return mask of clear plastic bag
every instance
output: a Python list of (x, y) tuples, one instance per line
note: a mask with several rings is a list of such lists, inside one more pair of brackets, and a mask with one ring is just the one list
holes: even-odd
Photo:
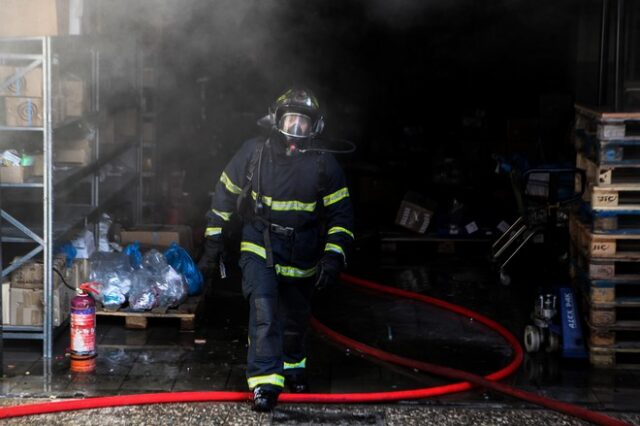
[(157, 282), (160, 293), (159, 298), (159, 307), (176, 307), (186, 300), (188, 291), (187, 285), (182, 275), (177, 272), (172, 267), (167, 265), (163, 271), (160, 277), (155, 276)]
[(183, 275), (188, 287), (188, 296), (198, 295), (201, 291), (203, 282), (203, 276), (190, 256), (184, 249), (174, 242), (164, 253), (167, 261), (176, 271)]
[(98, 252), (112, 252), (113, 250), (109, 244), (108, 235), (110, 229), (113, 222), (111, 218), (108, 214), (104, 213), (101, 216), (98, 227)]
[(168, 265), (167, 261), (164, 255), (157, 250), (153, 249), (145, 253), (142, 259), (142, 267), (150, 272), (154, 274), (161, 275), (162, 273)]
[(129, 295), (129, 305), (132, 311), (143, 311), (152, 309), (158, 307), (160, 302), (160, 291), (157, 283), (153, 275), (147, 269), (138, 269), (133, 272), (132, 286)]
[(127, 256), (121, 253), (116, 253), (96, 252), (91, 258), (91, 273), (89, 279), (98, 283), (97, 289), (99, 293), (96, 298), (100, 302), (108, 309), (117, 309), (124, 304), (132, 286), (132, 269)]

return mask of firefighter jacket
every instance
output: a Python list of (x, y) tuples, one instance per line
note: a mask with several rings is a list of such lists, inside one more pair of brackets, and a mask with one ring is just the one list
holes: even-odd
[[(346, 264), (347, 249), (354, 238), (353, 229), (353, 212), (343, 171), (333, 156), (329, 153), (309, 152), (287, 156), (283, 144), (276, 140), (267, 139), (264, 145), (260, 165), (255, 167), (251, 181), (247, 176), (253, 156), (260, 139), (256, 138), (245, 142), (226, 167), (216, 185), (212, 206), (207, 215), (208, 221), (205, 237), (220, 239), (233, 214), (237, 214), (237, 199), (245, 188), (249, 188), (251, 206), (255, 207), (256, 200), (261, 199), (263, 207), (261, 211), (243, 217), (241, 256), (256, 256), (266, 261), (271, 247), (273, 267), (277, 275), (291, 279), (312, 277), (315, 273), (318, 261), (325, 252), (341, 257)], [(269, 235), (265, 237), (265, 227), (269, 228)]]

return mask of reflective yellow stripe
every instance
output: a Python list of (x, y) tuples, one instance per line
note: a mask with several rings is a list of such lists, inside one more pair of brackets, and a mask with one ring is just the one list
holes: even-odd
[(239, 194), (243, 191), (242, 190), (241, 188), (234, 184), (225, 172), (222, 172), (220, 179), (220, 180), (224, 185), (228, 191), (234, 194)]
[(207, 227), (205, 231), (205, 235), (206, 237), (211, 236), (220, 235), (222, 232), (222, 228), (220, 227)]
[[(298, 278), (305, 278), (313, 276), (316, 272), (317, 266), (309, 269), (302, 269), (286, 265), (276, 264), (274, 266), (276, 274), (287, 277)], [(250, 242), (242, 241), (240, 250), (253, 253), (266, 260), (266, 248)]]
[[(271, 197), (263, 195), (261, 197), (264, 204), (268, 206), (271, 206), (272, 202), (272, 197)], [(257, 193), (254, 191), (252, 191), (252, 197), (255, 201), (257, 198)]]
[(211, 211), (225, 221), (229, 221), (232, 214), (232, 212), (225, 212), (219, 211), (215, 209), (212, 209)]
[(263, 385), (268, 384), (280, 387), (284, 387), (284, 376), (277, 374), (269, 374), (271, 375), (258, 376), (252, 377), (247, 380), (249, 388), (252, 389), (259, 385)]
[(323, 197), (323, 200), (324, 206), (328, 206), (340, 201), (341, 200), (349, 196), (348, 188), (347, 187), (343, 187), (333, 193)]
[(327, 243), (325, 247), (325, 251), (331, 251), (336, 252), (340, 254), (344, 257), (346, 257), (343, 249), (339, 245), (331, 243)]
[(241, 241), (241, 246), (240, 250), (250, 252), (255, 254), (263, 258), (264, 259), (266, 259), (266, 252), (265, 248), (253, 243), (244, 241), (242, 243)]
[(306, 368), (306, 358), (303, 358), (300, 362), (296, 363), (290, 363), (284, 362), (284, 368), (285, 370), (289, 369), (302, 368)]
[(354, 238), (354, 234), (352, 232), (347, 229), (342, 227), (337, 226), (335, 227), (331, 227), (328, 232), (328, 236), (329, 235), (336, 233), (341, 233), (339, 232), (345, 233), (351, 237), (352, 238)]
[(305, 278), (313, 276), (316, 272), (316, 267), (309, 269), (300, 269), (295, 267), (276, 264), (275, 269), (277, 274), (287, 277), (300, 278)]
[[(283, 201), (281, 200), (273, 200), (272, 197), (262, 195), (262, 200), (265, 205), (270, 206), (272, 210), (277, 211), (302, 211), (313, 212), (316, 207), (316, 202), (307, 203), (296, 200)], [(257, 193), (252, 191), (252, 197), (255, 201), (257, 198)]]
[(277, 211), (300, 211), (313, 212), (316, 207), (316, 202), (308, 203), (300, 202), (302, 201), (293, 200), (291, 201), (273, 201), (271, 206), (272, 210)]

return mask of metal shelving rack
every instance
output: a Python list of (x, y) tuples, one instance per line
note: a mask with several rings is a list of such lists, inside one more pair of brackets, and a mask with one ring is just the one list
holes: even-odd
[[(157, 86), (158, 70), (156, 61), (151, 59), (156, 56), (148, 42), (142, 41), (139, 55), (140, 93), (142, 110), (140, 123), (141, 127), (140, 138), (139, 162), (140, 176), (139, 183), (138, 212), (136, 223), (153, 222), (149, 209), (156, 205), (155, 200), (157, 188), (157, 177), (156, 168), (158, 156), (157, 151)], [(145, 127), (150, 125), (153, 130), (151, 138), (145, 139)]]
[[(64, 322), (58, 327), (53, 327), (53, 250), (55, 245), (71, 237), (74, 230), (98, 220), (100, 214), (115, 201), (120, 199), (126, 191), (137, 187), (138, 171), (134, 170), (119, 177), (116, 187), (101, 183), (100, 173), (104, 166), (124, 155), (139, 144), (124, 142), (113, 146), (103, 154), (101, 150), (98, 119), (100, 110), (100, 52), (96, 41), (80, 41), (77, 36), (0, 39), (0, 62), (21, 67), (19, 72), (4, 82), (0, 81), (0, 90), (6, 88), (35, 68), (42, 68), (42, 125), (33, 127), (14, 127), (0, 126), (0, 143), (4, 134), (41, 133), (43, 160), (43, 181), (19, 184), (0, 184), (2, 203), (1, 218), (11, 226), (1, 228), (2, 243), (27, 243), (36, 244), (34, 248), (1, 272), (3, 278), (29, 260), (42, 254), (44, 270), (44, 317), (42, 326), (18, 326), (4, 325), (3, 338), (26, 339), (41, 339), (43, 343), (43, 358), (51, 358), (55, 334), (65, 326)], [(52, 66), (56, 57), (51, 50), (53, 42), (68, 43), (89, 43), (85, 46), (90, 58), (91, 99), (90, 112), (87, 116), (56, 123), (52, 119), (52, 89), (53, 85)], [(81, 130), (89, 122), (94, 130), (92, 161), (87, 165), (63, 173), (53, 172), (53, 151), (54, 139), (67, 133)], [(41, 191), (41, 220), (35, 221), (20, 220), (7, 212), (7, 207), (16, 199), (9, 194), (18, 191)], [(90, 183), (90, 204), (54, 203), (54, 196), (61, 199), (70, 188), (77, 188), (80, 183)], [(135, 165), (140, 161), (134, 159)]]

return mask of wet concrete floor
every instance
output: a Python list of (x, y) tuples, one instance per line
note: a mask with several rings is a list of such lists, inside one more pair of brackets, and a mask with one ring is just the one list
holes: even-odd
[[(157, 392), (200, 390), (229, 390), (246, 391), (245, 368), (247, 307), (240, 294), (237, 270), (230, 278), (216, 285), (206, 302), (206, 310), (194, 333), (179, 332), (177, 320), (152, 320), (147, 330), (125, 330), (121, 318), (100, 318), (98, 325), (98, 360), (96, 373), (90, 374), (69, 373), (69, 361), (65, 354), (69, 339), (64, 332), (56, 341), (54, 359), (48, 363), (41, 360), (39, 341), (9, 341), (5, 343), (3, 377), (0, 383), (3, 404), (33, 402), (40, 398), (65, 398)], [(479, 389), (405, 404), (325, 407), (298, 405), (283, 405), (271, 415), (259, 415), (250, 411), (250, 404), (189, 404), (111, 409), (84, 413), (101, 424), (149, 424), (149, 418), (162, 418), (165, 424), (175, 419), (198, 424), (538, 424), (583, 424), (572, 419), (542, 410), (502, 395)], [(485, 374), (504, 366), (512, 351), (498, 335), (473, 322), (439, 309), (375, 294), (344, 285), (317, 295), (313, 313), (325, 324), (344, 334), (385, 350), (413, 358)], [(497, 320), (519, 336), (532, 307), (527, 298), (530, 288), (500, 286), (486, 264), (453, 257), (416, 266), (387, 267), (351, 266), (360, 270), (359, 275), (402, 288), (434, 296), (466, 306)], [(544, 354), (527, 358), (522, 367), (506, 382), (523, 389), (597, 410), (611, 412), (637, 424), (640, 420), (634, 413), (640, 411), (640, 373), (633, 370), (595, 370), (585, 362), (564, 361), (555, 356)], [(446, 380), (365, 359), (312, 333), (309, 340), (309, 372), (312, 392), (363, 392), (410, 389), (450, 383)], [(76, 424), (72, 414), (46, 415), (46, 424)], [(28, 424), (35, 419), (25, 418), (9, 424)]]

